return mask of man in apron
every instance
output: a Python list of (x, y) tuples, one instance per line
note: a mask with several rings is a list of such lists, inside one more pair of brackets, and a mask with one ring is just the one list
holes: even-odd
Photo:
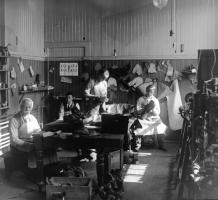
[(165, 150), (163, 141), (163, 137), (167, 128), (165, 124), (161, 121), (160, 116), (160, 107), (158, 99), (154, 96), (155, 86), (153, 85), (148, 85), (146, 89), (146, 94), (141, 97), (137, 100), (137, 109), (136, 111), (137, 115), (137, 119), (130, 119), (129, 128), (130, 133), (132, 137), (132, 149), (136, 151), (138, 151), (141, 146), (141, 141), (140, 137), (143, 137), (147, 135), (152, 135), (157, 136), (157, 141), (159, 149), (164, 150)]
[(31, 113), (31, 112), (33, 108), (33, 101), (29, 98), (24, 98), (21, 103), (20, 106), (20, 111), (16, 114), (13, 117), (10, 121), (9, 129), (10, 133), (10, 138), (11, 146), (13, 150), (17, 150), (23, 152), (29, 152), (34, 149), (33, 148), (32, 137), (33, 139), (33, 134), (38, 132), (41, 130), (37, 120)]
[[(28, 98), (24, 98), (21, 102), (20, 107), (20, 111), (13, 116), (10, 121), (9, 126), (10, 138), (11, 152), (20, 158), (21, 162), (25, 165), (27, 165), (23, 167), (30, 168), (36, 168), (36, 156), (34, 150), (33, 138), (34, 134), (38, 134), (42, 130), (41, 129), (37, 120), (31, 113), (31, 112), (33, 108), (33, 103), (32, 99)], [(44, 153), (43, 163), (46, 164), (52, 163), (57, 161), (56, 152), (52, 151), (54, 150), (48, 150), (50, 151)]]

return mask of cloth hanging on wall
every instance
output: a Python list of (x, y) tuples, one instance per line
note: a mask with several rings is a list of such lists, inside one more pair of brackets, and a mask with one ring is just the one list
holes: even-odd
[(115, 78), (111, 77), (110, 77), (107, 82), (108, 92), (109, 103), (110, 102), (112, 102), (116, 100), (117, 96), (116, 91), (117, 93), (117, 82)]
[(155, 63), (150, 63), (148, 71), (148, 73), (152, 74), (153, 73), (157, 73), (156, 68), (156, 67)]
[(167, 62), (167, 72), (165, 77), (165, 81), (168, 82), (170, 82), (172, 80), (173, 72), (174, 74), (174, 69), (171, 64), (169, 60)]
[(127, 84), (130, 86), (136, 88), (142, 84), (143, 84), (144, 80), (143, 82), (143, 78), (138, 76), (138, 77), (135, 78)]
[(143, 71), (141, 65), (137, 64), (136, 64), (132, 71), (132, 73), (138, 75), (139, 76), (143, 74)]
[(183, 119), (179, 113), (179, 109), (182, 105), (181, 95), (180, 93), (179, 86), (177, 78), (176, 80), (174, 80), (171, 87), (172, 91), (172, 93), (171, 94), (167, 96), (167, 105), (168, 111), (169, 123), (169, 127), (173, 130), (178, 130), (182, 128), (183, 120)]

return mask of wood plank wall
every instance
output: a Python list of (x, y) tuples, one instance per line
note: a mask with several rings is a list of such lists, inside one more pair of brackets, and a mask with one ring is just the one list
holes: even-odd
[[(53, 61), (49, 62), (49, 68), (51, 72), (49, 74), (49, 84), (55, 87), (54, 92), (55, 96), (56, 95), (64, 96), (67, 92), (73, 92), (74, 96), (78, 97), (82, 97), (84, 93), (83, 93), (85, 85), (85, 84), (80, 77), (83, 72), (88, 72), (92, 77), (95, 73), (94, 66), (98, 63), (99, 63), (107, 68), (111, 68), (114, 64), (115, 65), (119, 67), (123, 67), (129, 64), (132, 66), (134, 66), (138, 63), (142, 65), (143, 67), (143, 63), (153, 61), (160, 61), (158, 60), (100, 60), (72, 61), (68, 61), (65, 62), (77, 62), (79, 63), (79, 77), (73, 77), (72, 80), (72, 84), (66, 83), (61, 83), (61, 78), (59, 75), (59, 64), (60, 62), (64, 62), (66, 61)], [(170, 62), (174, 68), (176, 70), (181, 72), (184, 68), (190, 66), (191, 64), (197, 67), (198, 63), (197, 59), (171, 59)], [(134, 103), (134, 101), (131, 102), (131, 99), (127, 99), (125, 95), (122, 95), (122, 92), (119, 93), (118, 101), (121, 103)], [(190, 88), (181, 88), (182, 97), (184, 101), (184, 98), (185, 94), (190, 91)], [(163, 81), (164, 77), (157, 77), (162, 81)], [(47, 72), (48, 63), (46, 63), (46, 70)], [(85, 61), (88, 64), (84, 65)]]
[[(44, 73), (45, 75), (44, 68), (44, 62), (42, 61), (38, 61), (32, 60), (22, 59), (23, 64), (25, 69), (24, 72), (21, 72), (18, 65), (17, 57), (10, 57), (9, 60), (9, 71), (11, 71), (14, 67), (16, 74), (16, 78), (14, 79), (10, 78), (10, 84), (11, 86), (14, 82), (16, 85), (16, 89), (14, 93), (13, 94), (11, 90), (10, 93), (10, 108), (8, 111), (8, 115), (10, 115), (16, 113), (19, 109), (19, 100), (23, 97), (23, 98), (28, 97), (32, 99), (33, 99), (34, 103), (34, 112), (33, 112), (40, 122), (42, 122), (42, 118), (43, 116), (40, 110), (40, 109), (44, 104), (43, 102), (45, 93), (30, 93), (26, 94), (23, 96), (19, 93), (19, 88), (23, 86), (25, 84), (31, 85), (35, 81), (35, 77), (36, 73), (40, 75), (40, 80), (43, 81), (45, 80)], [(31, 65), (35, 75), (31, 77), (30, 75), (29, 68)]]
[(44, 0), (21, 0), (17, 1), (13, 0), (5, 0), (5, 44), (10, 43), (9, 50), (17, 56), (26, 56), (27, 59), (33, 59), (37, 60), (41, 59), (42, 60), (44, 56)]
[(5, 3), (4, 5), (5, 0), (0, 0), (0, 46), (4, 46), (5, 42), (5, 11), (4, 7), (5, 9)]
[[(56, 96), (61, 95), (59, 96), (64, 96), (68, 92), (72, 92), (75, 97), (83, 97), (86, 84), (80, 77), (83, 72), (88, 72), (91, 76), (95, 74), (94, 66), (98, 63), (105, 67), (110, 68), (114, 65), (119, 67), (123, 67), (128, 64), (134, 66), (138, 63), (143, 66), (143, 62), (158, 61), (160, 60), (91, 60), (81, 61), (70, 60), (66, 61), (52, 61), (46, 64), (46, 71), (48, 71), (48, 66), (51, 71), (49, 74), (49, 84), (55, 87), (54, 91), (52, 93)], [(61, 79), (59, 75), (59, 62), (79, 62), (79, 77), (72, 77), (72, 84), (66, 83), (61, 83)], [(191, 65), (198, 66), (198, 59), (171, 59), (170, 62), (175, 69), (180, 72), (186, 67)], [(120, 91), (118, 86), (118, 92), (117, 103), (126, 103), (135, 104), (137, 96), (135, 93), (128, 93)], [(190, 80), (184, 78), (184, 79), (179, 82), (182, 100), (184, 103), (184, 98), (186, 94), (195, 90), (195, 86), (191, 84)], [(161, 107), (162, 110), (161, 115), (162, 118), (165, 123), (168, 124), (168, 116), (167, 112), (166, 103), (164, 103)], [(163, 81), (165, 76), (161, 75), (158, 77), (159, 81)], [(84, 107), (84, 102), (80, 102), (83, 109)], [(58, 109), (60, 108), (55, 108)]]
[[(173, 0), (169, 0), (168, 5), (161, 10), (155, 7), (151, 4), (130, 10), (116, 13), (101, 13), (100, 9), (94, 7), (85, 1), (69, 0), (64, 0), (60, 2), (53, 0), (45, 1), (45, 41), (57, 43), (79, 41), (90, 41), (92, 46), (92, 57), (107, 59), (113, 56), (114, 49), (115, 47), (118, 59), (151, 59), (197, 58), (197, 53), (198, 49), (218, 48), (218, 41), (216, 34), (218, 30), (217, 23), (218, 13), (214, 11), (218, 8), (218, 1), (214, 0), (177, 0), (176, 3), (175, 17), (173, 16), (172, 5)], [(172, 37), (168, 36), (171, 29), (176, 33)], [(181, 45), (184, 45), (184, 52), (181, 52)]]
[[(101, 26), (101, 16), (99, 10), (92, 5), (91, 5), (89, 1), (69, 0), (60, 1), (56, 0), (46, 0), (45, 3), (45, 43), (48, 42), (56, 43), (63, 42), (75, 42), (90, 41), (92, 44), (92, 55), (95, 56), (100, 55), (100, 51), (101, 35), (100, 24)], [(80, 51), (73, 51), (69, 47), (68, 52), (66, 50), (66, 55), (71, 56), (81, 56)], [(57, 51), (52, 53), (51, 57), (60, 57)]]
[[(161, 10), (157, 9), (151, 4), (135, 10), (104, 17), (102, 21), (103, 33), (102, 38), (103, 52), (103, 56), (112, 55), (114, 47), (117, 51), (117, 55), (124, 56), (132, 55), (139, 56), (145, 55), (154, 57), (157, 56), (165, 57), (170, 55), (175, 56), (197, 56), (197, 49), (214, 48), (218, 45), (215, 41), (215, 22), (217, 18), (215, 10), (218, 6), (217, 1), (209, 0), (180, 0), (176, 1), (175, 17), (173, 16), (172, 9), (172, 4), (173, 0), (170, 0), (167, 6)], [(168, 35), (171, 28), (175, 33), (172, 38)], [(180, 51), (181, 44), (184, 44), (184, 52)], [(175, 43), (175, 48), (172, 47), (173, 43)]]
[[(19, 87), (25, 84), (32, 84), (35, 80), (35, 76), (31, 78), (28, 69), (31, 65), (35, 74), (39, 74), (42, 81), (44, 78), (44, 35), (44, 0), (18, 0), (20, 1), (12, 0), (0, 0), (0, 44), (4, 45), (8, 45), (11, 56), (9, 59), (9, 71), (14, 67), (16, 74), (16, 79), (10, 79), (10, 85), (16, 82), (16, 89), (14, 95), (10, 90), (10, 108), (8, 111), (8, 115), (12, 115), (19, 110), (19, 100), (22, 98), (18, 91)], [(43, 93), (29, 93), (23, 96), (25, 97), (29, 97), (33, 99), (35, 103), (34, 108), (34, 112), (36, 117), (38, 118), (39, 122), (43, 121), (43, 116), (42, 112), (39, 108), (43, 107)], [(25, 70), (22, 74), (20, 71), (17, 60), (18, 56), (22, 58)]]

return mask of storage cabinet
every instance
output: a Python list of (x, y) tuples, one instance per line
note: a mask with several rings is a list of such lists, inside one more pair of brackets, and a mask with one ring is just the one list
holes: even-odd
[(9, 59), (9, 53), (7, 47), (4, 47), (0, 46), (0, 116), (1, 116), (0, 118), (4, 117), (7, 115), (7, 111), (9, 107), (9, 75), (8, 71), (9, 65), (8, 61), (9, 63), (8, 57)]

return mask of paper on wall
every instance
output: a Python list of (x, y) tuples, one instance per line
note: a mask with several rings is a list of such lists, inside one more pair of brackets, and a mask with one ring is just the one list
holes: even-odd
[(61, 78), (61, 82), (68, 83), (72, 83), (72, 79), (73, 78), (69, 77), (62, 76)]
[(59, 70), (60, 77), (61, 76), (78, 76), (78, 63), (60, 63)]
[(21, 72), (23, 72), (25, 69), (23, 64), (21, 60), (20, 64), (18, 64)]

